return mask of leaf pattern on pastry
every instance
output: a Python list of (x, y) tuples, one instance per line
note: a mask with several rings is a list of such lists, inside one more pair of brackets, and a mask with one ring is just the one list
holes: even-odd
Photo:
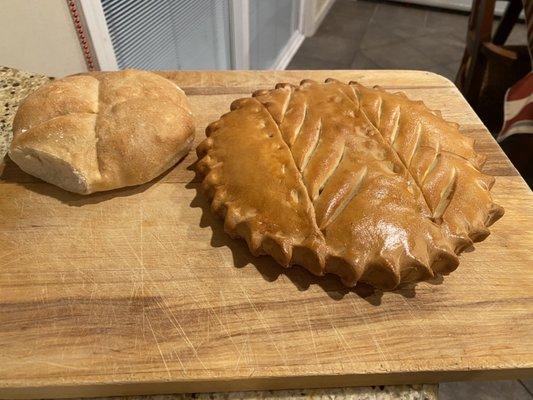
[(421, 102), (411, 101), (402, 95), (389, 93), (378, 88), (369, 89), (354, 82), (350, 84), (364, 113), (398, 154), (422, 191), (436, 221), (441, 224), (448, 239), (452, 241), (455, 251), (460, 252), (474, 243), (486, 238), (489, 234), (488, 227), (503, 215), (503, 209), (492, 202), (489, 190), (494, 185), (494, 178), (479, 172), (486, 158), (476, 153), (473, 148), (474, 140), (463, 135), (459, 132), (457, 124), (446, 122), (438, 113), (432, 112)]
[(503, 215), (503, 209), (492, 202), (489, 191), (494, 179), (479, 172), (484, 159), (473, 151), (473, 141), (460, 134), (456, 125), (447, 122), (420, 102), (414, 102), (399, 94), (391, 94), (378, 88), (370, 89), (353, 82), (346, 84), (330, 79), (323, 83), (305, 80), (300, 85), (278, 84), (275, 89), (255, 91), (252, 98), (236, 100), (231, 106), (231, 111), (209, 126), (206, 131), (208, 138), (198, 146), (197, 171), (204, 176), (202, 186), (212, 201), (212, 210), (225, 219), (225, 229), (231, 236), (244, 238), (254, 255), (269, 254), (281, 265), (299, 264), (315, 274), (334, 273), (349, 287), (360, 281), (385, 289), (392, 289), (404, 283), (426, 280), (438, 274), (448, 274), (458, 266), (458, 253), (475, 241), (483, 240), (488, 234), (487, 226)]

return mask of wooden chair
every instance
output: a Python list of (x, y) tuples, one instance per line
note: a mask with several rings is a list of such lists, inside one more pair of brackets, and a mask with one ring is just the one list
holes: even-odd
[(503, 17), (494, 34), (492, 33), (494, 16), (495, 0), (474, 0), (468, 24), (465, 52), (455, 82), (465, 97), (494, 135), (501, 127), (503, 116), (503, 101), (506, 90), (530, 71), (531, 67), (527, 46), (506, 46), (505, 44), (513, 27), (516, 23), (523, 7), (521, 0), (508, 0), (508, 5)]

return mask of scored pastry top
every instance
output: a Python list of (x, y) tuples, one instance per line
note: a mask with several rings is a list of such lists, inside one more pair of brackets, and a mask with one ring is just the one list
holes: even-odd
[(378, 88), (367, 88), (354, 82), (346, 84), (329, 78), (324, 84), (304, 79), (300, 85), (278, 84), (274, 90), (257, 90), (251, 98), (239, 99), (232, 103), (230, 112), (208, 126), (206, 139), (198, 147), (197, 171), (205, 176), (202, 186), (212, 200), (212, 210), (225, 219), (225, 229), (232, 237), (244, 237), (254, 255), (269, 254), (281, 265), (299, 264), (315, 274), (334, 273), (349, 287), (360, 281), (385, 289), (392, 289), (400, 284), (428, 279), (438, 274), (447, 274), (458, 266), (458, 253), (490, 234), (487, 227), (503, 215), (503, 208), (493, 203), (489, 191), (495, 180), (479, 171), (485, 159), (473, 150), (473, 141), (460, 133), (457, 125), (443, 120), (439, 112), (430, 111), (422, 102), (411, 101), (403, 94), (392, 94)]

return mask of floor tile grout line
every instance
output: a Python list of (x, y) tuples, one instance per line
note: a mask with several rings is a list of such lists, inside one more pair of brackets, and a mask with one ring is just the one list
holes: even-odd
[[(397, 44), (401, 43), (408, 48), (421, 56), (421, 59), (424, 59), (430, 62), (427, 66), (423, 68), (429, 70), (437, 64), (440, 64), (426, 55), (416, 47), (413, 46), (406, 41), (401, 41), (397, 43), (395, 44)], [(388, 67), (376, 62), (376, 61), (373, 57), (365, 54), (365, 56), (375, 63), (386, 69)], [(377, 49), (380, 47), (386, 47), (384, 46), (381, 46), (372, 48), (373, 49)], [(387, 45), (388, 48), (391, 45)]]
[(380, 48), (402, 43), (405, 43), (406, 41), (405, 39), (399, 38), (398, 39), (394, 39), (393, 41), (376, 45), (365, 47), (359, 47), (358, 50), (363, 50), (378, 49)]
[[(358, 53), (361, 53), (367, 59), (379, 68), (387, 67), (381, 63), (376, 63), (374, 59), (366, 56), (365, 52), (369, 49), (385, 48), (387, 46), (391, 46), (403, 43), (409, 46), (411, 50), (421, 54), (429, 61), (432, 67), (438, 67), (442, 66), (442, 63), (435, 59), (425, 55), (425, 53), (419, 50), (418, 47), (414, 47), (408, 43), (410, 38), (397, 38), (388, 43), (382, 44), (377, 46), (373, 46), (362, 48), (354, 40), (354, 47), (353, 52), (350, 56), (349, 66), (350, 66), (357, 62)], [(366, 21), (363, 32), (363, 37), (368, 34), (368, 28), (372, 22), (377, 22), (376, 17), (378, 10), (380, 10), (380, 4), (375, 4), (372, 10), (370, 17)], [(429, 18), (429, 13), (427, 10), (424, 14), (424, 26), (427, 26)], [(333, 37), (337, 37), (345, 39), (349, 39), (342, 35), (332, 35)], [(421, 35), (415, 35), (414, 38), (421, 37)], [(449, 72), (452, 74), (455, 72), (450, 70)]]
[(368, 24), (374, 20), (374, 17), (376, 13), (379, 6), (379, 4), (375, 4), (373, 11), (368, 21), (367, 25), (368, 27)]
[(518, 379), (519, 384), (523, 387), (530, 396), (532, 399), (533, 397), (533, 392), (525, 385), (521, 379)]
[[(377, 11), (379, 4), (375, 4), (374, 8), (370, 17), (366, 23), (365, 26), (364, 32), (360, 41), (361, 42), (363, 41), (365, 37), (368, 32), (368, 29), (372, 22)], [(352, 66), (355, 60), (357, 53), (361, 51), (361, 43), (357, 43), (355, 46), (355, 50), (353, 54), (352, 58), (350, 62), (350, 67)], [(371, 60), (376, 66), (380, 66), (381, 67), (378, 63), (376, 63), (372, 60)]]

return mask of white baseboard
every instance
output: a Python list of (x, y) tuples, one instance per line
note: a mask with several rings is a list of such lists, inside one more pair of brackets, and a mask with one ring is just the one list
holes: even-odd
[(328, 13), (335, 1), (333, 0), (328, 0), (326, 3), (315, 17), (314, 26), (312, 32), (310, 36), (314, 35), (314, 34)]
[(300, 29), (305, 36), (309, 37), (314, 35), (317, 29), (325, 17), (328, 13), (335, 1), (336, 0), (326, 0), (324, 4), (320, 10), (315, 14), (316, 0), (300, 0), (300, 12), (301, 16), (300, 25)]
[(286, 68), (301, 45), (305, 37), (301, 32), (295, 31), (273, 64), (270, 69), (275, 70), (282, 70), (286, 69)]

